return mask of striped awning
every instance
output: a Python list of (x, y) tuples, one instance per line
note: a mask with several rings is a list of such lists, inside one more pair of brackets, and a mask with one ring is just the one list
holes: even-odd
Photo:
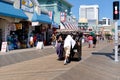
[(74, 30), (77, 31), (79, 31), (78, 25), (75, 23), (70, 24), (72, 25)]
[(65, 31), (78, 31), (79, 29), (75, 23), (69, 22), (61, 22), (61, 26), (65, 28), (60, 28), (59, 32), (60, 30), (60, 32)]
[(65, 26), (65, 29), (69, 30), (70, 29), (68, 25), (66, 24), (68, 23), (63, 22), (65, 23), (61, 23)]

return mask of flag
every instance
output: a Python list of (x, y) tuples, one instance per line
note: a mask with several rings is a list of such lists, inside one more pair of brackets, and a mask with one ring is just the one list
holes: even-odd
[(51, 20), (52, 20), (53, 12), (51, 11), (49, 11), (48, 14)]
[(65, 22), (66, 18), (66, 16), (65, 12), (61, 12), (60, 15), (60, 20), (61, 22)]

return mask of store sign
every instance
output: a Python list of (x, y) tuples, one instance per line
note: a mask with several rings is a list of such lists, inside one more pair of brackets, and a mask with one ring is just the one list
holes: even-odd
[(36, 26), (40, 25), (39, 22), (32, 22), (32, 26)]
[(32, 1), (30, 0), (21, 0), (21, 9), (23, 9), (25, 11), (29, 12), (33, 12), (34, 10), (34, 6)]
[(2, 42), (1, 52), (6, 52), (7, 50), (7, 42)]

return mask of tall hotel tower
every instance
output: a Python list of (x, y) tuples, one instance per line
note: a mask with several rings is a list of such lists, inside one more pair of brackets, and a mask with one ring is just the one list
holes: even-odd
[(88, 26), (92, 26), (93, 27), (97, 25), (98, 25), (99, 15), (99, 6), (97, 5), (80, 5), (79, 12), (79, 19), (87, 19), (88, 23)]

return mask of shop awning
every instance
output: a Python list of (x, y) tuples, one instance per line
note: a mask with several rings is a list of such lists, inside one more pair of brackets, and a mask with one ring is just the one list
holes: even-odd
[(65, 25), (69, 28), (67, 29), (72, 30), (72, 26), (70, 25), (71, 24), (66, 22)]
[(8, 3), (5, 3), (1, 1), (0, 2), (0, 14), (1, 16), (5, 16), (17, 18), (24, 19), (28, 19), (28, 18), (25, 14), (21, 9), (16, 9), (13, 7), (14, 6)]
[(70, 23), (72, 26), (74, 30), (79, 30), (78, 26), (74, 23)]
[(61, 22), (60, 25), (60, 29), (57, 30), (57, 32), (73, 32), (80, 31), (79, 28), (78, 28), (76, 23), (70, 22)]
[(68, 25), (67, 27), (67, 24), (65, 22), (61, 22), (61, 23), (67, 31), (68, 30), (70, 29)]
[(32, 17), (32, 21), (35, 22), (40, 22), (45, 23), (52, 24), (52, 22), (49, 17), (49, 16), (45, 14), (40, 14), (39, 16), (35, 11)]
[(65, 29), (72, 31), (77, 31), (79, 29), (74, 25), (72, 24), (74, 23), (66, 22), (62, 22), (63, 26), (64, 24)]

